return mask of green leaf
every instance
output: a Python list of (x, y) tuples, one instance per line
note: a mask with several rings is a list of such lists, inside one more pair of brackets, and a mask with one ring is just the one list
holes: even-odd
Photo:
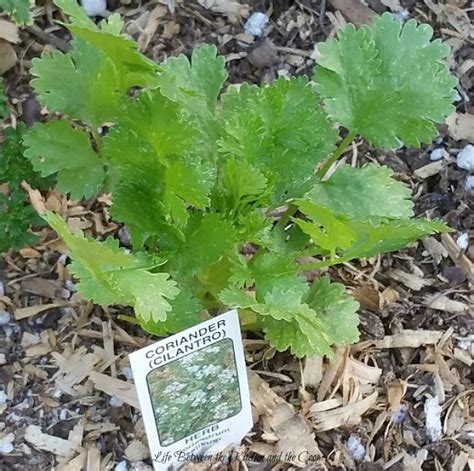
[(274, 319), (270, 316), (264, 317), (264, 327), (265, 337), (276, 350), (283, 352), (289, 349), (293, 355), (298, 357), (313, 356), (317, 355), (322, 356), (326, 356), (332, 359), (334, 356), (329, 344), (329, 340), (323, 331), (323, 327), (315, 316), (313, 311), (309, 310), (309, 315), (305, 312), (296, 317), (291, 323), (284, 320), (278, 320)]
[(25, 156), (29, 158), (35, 170), (46, 176), (57, 174), (58, 187), (65, 192), (70, 192), (74, 198), (89, 197), (93, 196), (104, 181), (105, 175), (103, 166), (97, 155), (93, 150), (88, 136), (83, 130), (72, 128), (67, 121), (57, 120), (43, 124), (38, 122), (25, 136), (24, 141), (26, 147)]
[(277, 288), (285, 291), (288, 289), (293, 291), (300, 296), (307, 290), (307, 284), (303, 277), (297, 276), (298, 267), (293, 261), (293, 257), (287, 257), (269, 252), (264, 252), (252, 258), (249, 264), (250, 271), (255, 281), (257, 301), (263, 302), (266, 296)]
[(30, 204), (26, 193), (21, 186), (22, 182), (26, 181), (34, 188), (45, 189), (54, 183), (51, 179), (43, 179), (34, 171), (30, 162), (23, 156), (24, 150), (22, 141), (26, 126), (18, 122), (16, 128), (8, 127), (4, 129), (4, 140), (0, 145), (0, 185), (1, 189), (0, 194), (0, 252), (6, 251), (10, 249), (20, 249), (35, 242), (38, 237), (29, 231), (31, 226), (41, 226), (45, 224)]
[(172, 271), (178, 271), (183, 276), (187, 276), (195, 274), (200, 270), (221, 260), (229, 250), (233, 248), (235, 244), (235, 235), (234, 228), (216, 214), (194, 214), (189, 220), (184, 232), (185, 241), (182, 245), (175, 248), (176, 251), (172, 259), (169, 261)]
[(366, 26), (357, 29), (350, 24), (340, 32), (337, 38), (317, 45), (321, 55), (315, 70), (317, 89), (324, 99), (326, 110), (332, 118), (353, 132), (359, 133), (375, 145), (394, 148), (399, 146), (401, 142), (418, 147), (422, 143), (429, 143), (437, 134), (435, 123), (441, 123), (454, 110), (452, 103), (456, 92), (454, 88), (457, 82), (443, 62), (449, 51), (448, 47), (439, 40), (431, 41), (433, 31), (429, 25), (419, 25), (412, 19), (404, 24), (387, 12), (383, 16), (374, 18), (372, 27)]
[(169, 273), (154, 273), (149, 270), (153, 268), (149, 260), (143, 260), (121, 250), (118, 246), (118, 242), (110, 239), (102, 243), (71, 233), (66, 223), (60, 216), (47, 212), (42, 216), (56, 231), (63, 239), (70, 250), (74, 259), (71, 270), (80, 280), (78, 287), (79, 291), (86, 297), (102, 304), (122, 303), (134, 306), (137, 316), (146, 322), (152, 320), (156, 322), (165, 321), (171, 308), (169, 301), (175, 298), (179, 293), (175, 282), (169, 279)]
[(356, 234), (345, 216), (338, 216), (330, 209), (315, 204), (306, 200), (296, 200), (295, 203), (304, 214), (309, 217), (311, 221), (306, 221), (296, 218), (292, 219), (304, 232), (310, 236), (316, 246), (320, 247), (329, 252), (334, 256), (338, 249), (348, 249), (356, 238)]
[(59, 9), (69, 17), (72, 25), (92, 31), (97, 31), (101, 30), (115, 35), (119, 35), (123, 28), (124, 24), (122, 19), (119, 14), (115, 13), (109, 15), (107, 19), (100, 22), (100, 29), (92, 19), (88, 17), (83, 7), (75, 0), (54, 0), (54, 4), (59, 7)]
[(0, 11), (5, 10), (15, 23), (20, 25), (31, 24), (32, 22), (31, 10), (35, 3), (31, 0), (0, 0)]
[(217, 48), (212, 45), (204, 45), (194, 49), (190, 60), (182, 54), (177, 57), (171, 57), (161, 64), (162, 68), (158, 81), (160, 87), (163, 94), (170, 99), (183, 104), (189, 112), (194, 113), (202, 108), (203, 103), (213, 114), (216, 107), (216, 101), (222, 86), (227, 77), (224, 57), (217, 55)]
[(299, 357), (315, 355), (326, 355), (333, 358), (332, 346), (352, 343), (358, 340), (359, 336), (357, 326), (359, 322), (357, 314), (358, 304), (352, 297), (346, 294), (344, 286), (338, 283), (330, 283), (329, 277), (322, 277), (314, 282), (310, 290), (306, 283), (298, 291), (289, 286), (276, 286), (266, 293), (264, 302), (259, 303), (252, 293), (242, 291), (234, 287), (225, 289), (219, 294), (219, 298), (222, 303), (230, 308), (251, 309), (259, 315), (259, 320), (263, 326), (266, 337), (277, 350), (284, 351), (290, 348), (292, 353)]
[(153, 334), (162, 336), (171, 333), (176, 333), (193, 326), (207, 319), (200, 314), (203, 309), (202, 303), (189, 292), (185, 291), (181, 291), (174, 300), (170, 300), (170, 304), (172, 308), (170, 312), (168, 312), (166, 321), (162, 322), (157, 322), (153, 320), (146, 321), (142, 318), (138, 317), (140, 324), (144, 329)]
[(120, 85), (120, 78), (114, 64), (104, 53), (82, 40), (74, 40), (72, 52), (66, 54), (59, 51), (42, 53), (41, 58), (33, 58), (31, 73), (35, 77), (31, 82), (38, 96), (39, 101), (51, 111), (62, 112), (71, 117), (80, 119), (95, 126), (100, 125), (105, 122), (114, 120), (118, 111), (119, 91), (126, 92)]
[(345, 261), (355, 258), (366, 257), (371, 257), (380, 253), (395, 251), (405, 247), (408, 244), (431, 234), (436, 233), (450, 232), (451, 230), (444, 222), (419, 218), (420, 219), (400, 219), (388, 221), (372, 222), (368, 222), (352, 221), (351, 226), (357, 235), (351, 247), (342, 253), (341, 258)]
[(359, 337), (357, 326), (358, 322), (357, 310), (359, 305), (353, 298), (346, 294), (344, 286), (337, 283), (330, 283), (329, 278), (323, 277), (315, 281), (309, 293), (304, 299), (305, 303), (300, 304), (298, 308), (292, 311), (294, 319), (290, 321), (277, 319), (272, 316), (264, 317), (264, 322), (266, 337), (277, 350), (284, 351), (290, 348), (292, 353), (299, 357), (315, 355), (325, 355), (332, 359), (333, 353), (330, 346), (356, 342)]
[(393, 173), (389, 168), (372, 163), (360, 168), (354, 168), (348, 165), (344, 164), (339, 167), (329, 180), (315, 184), (305, 197), (316, 204), (331, 209), (337, 214), (345, 214), (355, 219), (365, 219), (375, 217), (402, 218), (409, 218), (413, 216), (413, 204), (410, 199), (411, 191), (408, 186), (392, 178)]
[(188, 219), (189, 215), (186, 208), (188, 204), (202, 210), (206, 208), (210, 202), (209, 195), (214, 179), (212, 167), (200, 164), (197, 162), (193, 165), (186, 165), (180, 162), (176, 161), (169, 164), (165, 172), (164, 181), (165, 190), (163, 202), (173, 221), (180, 227), (184, 227)]
[(313, 178), (316, 165), (327, 157), (336, 142), (337, 134), (322, 108), (306, 77), (299, 77), (288, 80), (281, 77), (271, 85), (259, 87), (242, 85), (239, 90), (232, 88), (223, 96), (223, 115), (226, 124), (225, 135), (220, 142), (221, 151), (226, 156), (234, 157), (238, 162), (245, 162), (258, 169), (269, 179), (275, 182), (275, 191), (274, 200), (279, 201), (283, 198), (302, 195), (308, 188)]
[(329, 260), (321, 262), (321, 266), (333, 265), (356, 258), (373, 256), (380, 253), (398, 250), (410, 243), (435, 232), (447, 232), (451, 229), (440, 221), (431, 221), (424, 219), (389, 219), (374, 217), (366, 219), (353, 219), (345, 214), (337, 214), (330, 209), (319, 206), (309, 201), (296, 199), (295, 203), (303, 213), (309, 217), (310, 221), (294, 218), (294, 222), (306, 233), (310, 236), (315, 245), (315, 253), (319, 254), (318, 248), (322, 248), (330, 254)]
[(316, 313), (334, 345), (343, 345), (357, 342), (359, 338), (358, 326), (359, 320), (357, 313), (359, 306), (358, 302), (351, 296), (347, 294), (344, 285), (340, 283), (331, 283), (329, 277), (325, 276), (315, 280), (305, 300), (308, 304)]
[(93, 31), (99, 31), (97, 26), (92, 19), (88, 17), (83, 7), (75, 0), (53, 0), (55, 5), (65, 14), (66, 14), (75, 25), (82, 27), (87, 28)]
[(251, 209), (257, 205), (263, 205), (267, 202), (270, 190), (268, 187), (268, 179), (257, 169), (245, 161), (238, 160), (232, 157), (225, 162), (219, 176), (217, 188), (214, 197), (214, 206), (221, 212), (227, 214), (233, 218), (244, 215)]
[(32, 74), (36, 77), (32, 82), (41, 103), (45, 105), (52, 111), (60, 111), (74, 118), (78, 118), (95, 126), (114, 121), (119, 110), (118, 105), (121, 98), (126, 96), (131, 87), (156, 86), (156, 73), (157, 65), (138, 51), (136, 42), (120, 34), (123, 24), (119, 16), (111, 15), (108, 20), (101, 23), (101, 31), (74, 0), (57, 0), (57, 4), (71, 17), (71, 23), (66, 25), (75, 35), (71, 52), (66, 54), (57, 51), (42, 54), (41, 58), (32, 60)]
[[(77, 37), (104, 54), (112, 62), (118, 78), (120, 91), (127, 92), (131, 87), (138, 86), (144, 87), (156, 85), (156, 79), (155, 75), (157, 67), (155, 63), (142, 54), (137, 50), (138, 46), (136, 42), (122, 35), (112, 34), (108, 31), (115, 31), (116, 26), (110, 26), (104, 31), (96, 31), (73, 24), (66, 25)], [(102, 75), (100, 79), (106, 79)]]
[(231, 287), (223, 290), (219, 293), (219, 300), (226, 306), (230, 308), (236, 308), (247, 309), (255, 307), (259, 304), (255, 297), (250, 294), (239, 289), (235, 287)]
[(8, 104), (8, 98), (6, 94), (4, 82), (2, 78), (0, 78), (0, 120), (7, 116), (9, 110), (8, 109), (7, 102)]
[[(122, 162), (133, 164), (134, 156), (120, 150), (122, 135), (127, 137), (130, 132), (137, 141), (142, 143), (138, 149), (143, 156), (142, 146), (150, 145), (157, 154), (149, 157), (159, 163), (166, 164), (167, 157), (181, 154), (191, 151), (196, 143), (196, 132), (191, 123), (184, 118), (181, 106), (162, 95), (160, 89), (154, 89), (139, 93), (137, 99), (129, 99), (123, 102), (115, 133), (116, 145), (114, 149), (114, 158)], [(107, 135), (105, 141), (109, 140)]]

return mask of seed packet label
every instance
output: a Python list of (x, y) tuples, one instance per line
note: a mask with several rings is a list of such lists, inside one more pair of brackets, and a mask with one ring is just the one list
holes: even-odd
[(233, 310), (130, 354), (130, 360), (143, 418), (152, 460), (155, 470), (174, 470), (195, 459), (210, 460), (226, 447), (239, 444), (253, 425), (247, 376), (239, 322), (237, 312)]

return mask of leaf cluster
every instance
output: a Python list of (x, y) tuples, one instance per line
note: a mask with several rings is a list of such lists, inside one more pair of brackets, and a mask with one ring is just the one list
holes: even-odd
[(34, 242), (37, 237), (29, 231), (31, 225), (38, 226), (44, 225), (43, 221), (29, 204), (26, 192), (20, 187), (23, 179), (36, 188), (44, 188), (52, 182), (41, 179), (37, 173), (33, 171), (31, 164), (23, 155), (24, 149), (22, 142), (22, 137), (25, 131), (25, 126), (19, 123), (15, 129), (10, 127), (4, 130), (4, 141), (0, 145), (0, 252), (6, 251), (12, 248), (19, 249)]
[[(56, 0), (72, 21), (67, 26), (75, 36), (70, 53), (46, 53), (32, 62), (33, 84), (41, 103), (64, 117), (36, 126), (25, 136), (26, 154), (36, 171), (44, 176), (55, 175), (60, 189), (76, 198), (92, 196), (102, 190), (113, 194), (112, 217), (125, 224), (132, 236), (133, 254), (121, 249), (115, 240), (98, 242), (70, 232), (65, 222), (51, 213), (44, 216), (70, 247), (74, 261), (70, 269), (80, 281), (79, 289), (86, 297), (102, 304), (122, 303), (134, 306), (138, 320), (144, 328), (158, 335), (176, 331), (200, 321), (202, 316), (229, 307), (238, 307), (244, 323), (263, 330), (267, 339), (278, 350), (290, 349), (295, 355), (332, 354), (332, 347), (357, 340), (357, 304), (340, 284), (323, 277), (308, 285), (303, 271), (399, 249), (427, 234), (449, 230), (442, 222), (414, 218), (410, 187), (393, 178), (391, 170), (374, 163), (357, 168), (343, 163), (330, 178), (326, 171), (356, 134), (379, 146), (421, 145), (435, 136), (435, 125), (451, 112), (455, 81), (442, 61), (448, 47), (431, 39), (432, 30), (411, 20), (404, 25), (388, 14), (375, 18), (373, 26), (356, 29), (350, 24), (336, 38), (318, 46), (321, 53), (313, 80), (307, 77), (279, 78), (271, 84), (222, 87), (227, 77), (224, 60), (214, 46), (204, 45), (194, 50), (190, 58), (180, 55), (156, 65), (138, 52), (136, 44), (121, 33), (121, 20), (114, 16), (96, 26), (72, 0)], [(341, 125), (350, 133), (336, 150)], [(107, 125), (105, 136), (96, 128)], [(313, 256), (314, 263), (301, 263)]]
[(29, 24), (32, 22), (31, 10), (34, 4), (34, 0), (0, 0), (0, 12), (5, 11), (12, 19), (15, 23), (20, 25)]

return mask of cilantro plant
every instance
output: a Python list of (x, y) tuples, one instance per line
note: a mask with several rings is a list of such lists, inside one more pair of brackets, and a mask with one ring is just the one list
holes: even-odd
[(7, 116), (8, 112), (8, 108), (7, 104), (8, 102), (8, 98), (5, 91), (5, 87), (4, 82), (2, 78), (0, 78), (0, 120), (5, 118)]
[(31, 164), (23, 155), (24, 149), (22, 143), (22, 137), (25, 131), (25, 127), (22, 123), (18, 123), (16, 129), (9, 127), (4, 130), (4, 141), (0, 145), (0, 253), (12, 249), (19, 249), (36, 241), (36, 236), (29, 230), (31, 226), (40, 226), (45, 224), (29, 203), (27, 193), (21, 188), (21, 184), (24, 179), (35, 187), (43, 188), (52, 183), (50, 179), (42, 179), (32, 168)]
[[(451, 113), (456, 82), (443, 62), (449, 48), (438, 40), (431, 41), (432, 29), (413, 20), (403, 24), (389, 14), (374, 19), (372, 27), (347, 26), (336, 38), (318, 46), (321, 54), (312, 79), (306, 77), (280, 78), (270, 85), (223, 86), (227, 76), (224, 59), (212, 45), (195, 48), (190, 59), (183, 55), (155, 64), (138, 52), (136, 44), (122, 33), (121, 19), (113, 15), (97, 27), (72, 0), (55, 0), (70, 18), (69, 30), (75, 35), (70, 53), (46, 52), (32, 63), (33, 85), (42, 104), (63, 117), (35, 126), (25, 138), (28, 159), (43, 176), (56, 175), (60, 189), (75, 198), (89, 198), (104, 190), (113, 196), (111, 215), (129, 228), (134, 250), (123, 250), (112, 237), (101, 243), (70, 231), (65, 221), (51, 212), (42, 215), (70, 247), (73, 260), (70, 269), (79, 281), (78, 289), (85, 297), (104, 305), (117, 303), (133, 305), (137, 322), (147, 330), (160, 335), (180, 330), (226, 308), (238, 308), (245, 327), (262, 330), (271, 345), (281, 352), (289, 348), (296, 355), (332, 355), (331, 346), (355, 342), (358, 337), (357, 302), (325, 275), (308, 285), (303, 271), (396, 250), (428, 234), (449, 230), (443, 222), (414, 218), (410, 187), (394, 179), (390, 169), (373, 163), (357, 168), (341, 162), (334, 174), (333, 165), (356, 135), (381, 148), (428, 143), (437, 135), (435, 124)], [(108, 133), (97, 130), (106, 124)]]
[(32, 22), (31, 9), (34, 5), (34, 0), (0, 0), (0, 12), (5, 11), (12, 19), (15, 23), (20, 24), (29, 24)]

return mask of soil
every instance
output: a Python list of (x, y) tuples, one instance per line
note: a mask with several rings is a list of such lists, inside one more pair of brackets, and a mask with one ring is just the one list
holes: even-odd
[[(449, 125), (442, 125), (439, 138), (430, 146), (382, 152), (357, 139), (344, 157), (360, 164), (373, 160), (393, 168), (398, 178), (412, 185), (417, 214), (444, 219), (455, 230), (451, 235), (429, 238), (402, 251), (363, 261), (356, 261), (328, 270), (332, 279), (344, 282), (361, 303), (361, 342), (338, 351), (334, 364), (318, 359), (297, 360), (290, 355), (276, 353), (256, 335), (246, 339), (247, 362), (279, 399), (290, 405), (321, 455), (319, 460), (302, 466), (306, 469), (414, 470), (474, 470), (474, 379), (472, 367), (474, 359), (473, 275), (474, 245), (474, 193), (466, 188), (467, 171), (456, 166), (456, 154), (472, 141), (455, 139)], [(6, 253), (0, 261), (1, 301), (12, 318), (0, 326), (0, 392), (7, 394), (3, 406), (0, 400), (0, 444), (10, 435), (14, 450), (0, 453), (0, 470), (152, 470), (140, 413), (117, 384), (103, 378), (118, 379), (133, 389), (127, 355), (151, 340), (140, 330), (117, 318), (128, 310), (117, 306), (105, 310), (81, 300), (74, 309), (67, 304), (78, 296), (67, 272), (64, 248), (50, 230), (42, 229), (38, 246)], [(315, 61), (314, 44), (333, 35), (344, 21), (358, 15), (391, 11), (431, 24), (436, 34), (454, 46), (449, 65), (460, 80), (457, 113), (473, 113), (473, 67), (465, 67), (473, 58), (473, 28), (465, 35), (466, 24), (474, 13), (469, 1), (453, 0), (435, 5), (430, 1), (366, 1), (367, 6), (356, 0), (341, 2), (310, 0), (247, 1), (238, 14), (226, 15), (212, 10), (212, 5), (236, 6), (232, 0), (164, 0), (145, 4), (112, 0), (107, 7), (125, 16), (127, 32), (138, 40), (154, 9), (161, 9), (155, 30), (144, 52), (156, 61), (181, 53), (189, 53), (200, 43), (214, 43), (227, 60), (230, 83), (270, 82), (280, 75), (310, 74)], [(67, 49), (70, 36), (52, 19), (61, 17), (50, 2), (34, 7), (34, 24), (20, 29), (20, 42), (14, 45), (19, 61), (5, 76), (13, 117), (30, 125), (46, 118), (29, 85), (31, 60), (45, 50)], [(271, 424), (272, 410), (261, 410), (254, 404), (257, 421), (240, 448), (246, 459), (214, 464), (214, 469), (244, 470), (297, 469), (294, 463), (265, 460), (285, 439), (289, 449), (299, 446), (299, 434), (286, 437)], [(85, 202), (69, 201), (54, 190), (45, 196), (59, 208), (67, 208), (79, 227), (101, 237), (108, 234), (124, 235), (109, 217), (107, 196)], [(254, 11), (266, 12), (271, 20), (263, 38), (254, 40), (244, 34), (245, 16)], [(443, 429), (440, 437), (433, 441), (426, 423), (426, 405), (431, 396), (439, 399)], [(446, 155), (430, 177), (425, 175), (432, 149), (443, 148)], [(36, 425), (47, 436), (43, 447), (29, 436)], [(455, 240), (466, 232), (470, 245), (461, 251)], [(340, 410), (346, 419), (331, 426), (334, 410)], [(207, 465), (187, 463), (185, 469), (208, 469)], [(35, 315), (24, 311), (25, 307), (38, 308)], [(331, 409), (328, 400), (339, 402)], [(341, 408), (353, 405), (353, 412)], [(18, 309), (25, 317), (18, 320)], [(46, 311), (39, 308), (52, 303)]]

